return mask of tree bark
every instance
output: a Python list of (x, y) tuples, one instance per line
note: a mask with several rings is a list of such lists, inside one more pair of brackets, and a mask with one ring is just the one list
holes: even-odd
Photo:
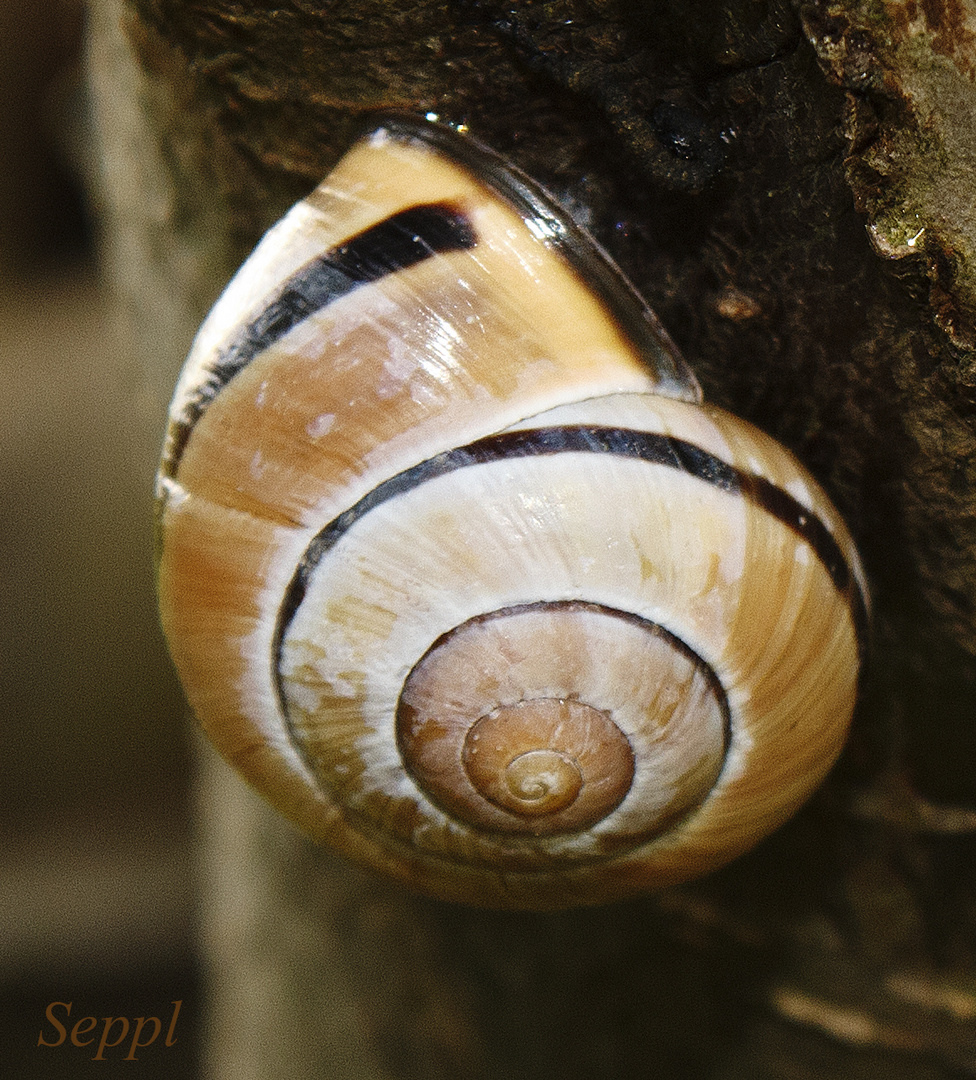
[(846, 755), (810, 806), (755, 851), (709, 879), (609, 908), (540, 915), (474, 911), (417, 898), (312, 848), (205, 753), (201, 772), (205, 867), (204, 942), (212, 987), (209, 1077), (492, 1078), (499, 1077), (852, 1078), (870, 1074), (905, 1080), (976, 1077), (976, 319), (972, 160), (976, 157), (976, 6), (911, 0), (629, 3), (617, 0), (262, 3), (204, 0), (94, 0), (91, 54), (106, 166), (102, 184), (109, 264), (145, 363), (157, 438), (169, 389), (197, 322), (260, 233), (325, 174), (370, 111), (400, 107), (460, 121), (585, 215), (588, 225), (655, 307), (714, 401), (757, 423), (797, 452), (828, 489), (851, 526), (866, 562), (874, 603), (874, 643)]

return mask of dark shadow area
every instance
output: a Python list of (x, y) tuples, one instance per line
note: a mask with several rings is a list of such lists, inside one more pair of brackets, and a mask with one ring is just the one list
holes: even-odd
[[(0, 557), (3, 563), (0, 611), (0, 717), (5, 737), (0, 769), (0, 1051), (3, 1075), (49, 1080), (89, 1076), (196, 1077), (200, 996), (195, 943), (195, 878), (189, 808), (192, 769), (184, 725), (185, 707), (165, 655), (155, 613), (151, 545), (151, 465), (140, 453), (139, 377), (114, 329), (110, 302), (98, 280), (94, 219), (85, 195), (95, 150), (82, 73), (82, 0), (19, 0), (0, 9), (0, 365)], [(140, 1041), (148, 1041), (159, 1016), (161, 1035), (126, 1061), (140, 1016), (145, 1018)], [(45, 1013), (55, 1001), (54, 1016), (66, 1022), (61, 1045), (38, 1046), (38, 1039), (59, 1040)], [(126, 1019), (113, 1024), (102, 1059), (93, 1062), (106, 1017)], [(169, 1047), (165, 1044), (176, 1001), (182, 1001)]]

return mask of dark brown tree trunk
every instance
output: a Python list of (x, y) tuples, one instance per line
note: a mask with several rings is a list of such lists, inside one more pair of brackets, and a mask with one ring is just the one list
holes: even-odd
[(973, 167), (976, 150), (976, 9), (970, 2), (677, 0), (632, 4), (624, 0), (237, 3), (230, 0), (94, 0), (93, 67), (106, 165), (103, 187), (109, 256), (158, 405), (153, 452), (170, 386), (196, 324), (261, 231), (328, 171), (368, 111), (400, 107), (461, 122), (573, 205), (586, 207), (589, 225), (651, 301), (715, 401), (757, 423), (795, 450), (832, 493), (862, 548), (875, 602), (874, 645), (846, 755), (810, 806), (754, 852), (711, 878), (625, 905), (556, 914), (494, 914), (418, 899), (314, 849), (205, 754), (205, 941), (212, 987), (209, 1077), (245, 1078), (642, 1077), (741, 1079), (976, 1077), (976, 252)]

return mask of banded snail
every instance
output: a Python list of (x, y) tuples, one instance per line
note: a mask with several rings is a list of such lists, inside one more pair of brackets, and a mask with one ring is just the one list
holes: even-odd
[(437, 125), (397, 117), (352, 147), (327, 179), (267, 234), (203, 323), (176, 389), (158, 482), (160, 599), (165, 632), (192, 706), (215, 745), (251, 783), (312, 836), (431, 895), (492, 906), (547, 908), (605, 901), (673, 883), (725, 863), (781, 823), (818, 784), (839, 752), (853, 709), (868, 601), (857, 553), (837, 511), (788, 452), (747, 424), (702, 403), (696, 382), (656, 319), (602, 250), (532, 183), (476, 142)]

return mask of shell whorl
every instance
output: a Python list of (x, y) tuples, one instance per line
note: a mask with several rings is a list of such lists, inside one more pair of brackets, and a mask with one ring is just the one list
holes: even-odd
[(863, 576), (846, 528), (824, 494), (786, 451), (747, 424), (700, 404), (697, 386), (659, 325), (608, 260), (546, 197), (488, 152), (436, 127), (397, 121), (355, 146), (324, 184), (269, 233), (202, 326), (176, 392), (160, 478), (160, 599), (167, 636), (192, 705), (214, 742), (249, 780), (314, 837), (434, 895), (498, 906), (550, 907), (606, 900), (686, 878), (727, 861), (785, 819), (818, 782), (839, 752), (855, 700), (859, 654), (867, 617)]
[[(504, 609), (460, 626), (434, 645), (408, 676), (397, 712), (401, 756), (420, 785), (452, 815), (487, 831), (541, 835), (571, 834), (592, 827), (616, 810), (636, 782), (648, 789), (647, 774), (654, 775), (654, 791), (646, 791), (642, 803), (645, 833), (654, 834), (704, 796), (714, 783), (724, 757), (726, 716), (720, 690), (701, 664), (660, 628), (621, 612), (571, 602)], [(675, 777), (683, 780), (677, 795), (673, 790)]]

